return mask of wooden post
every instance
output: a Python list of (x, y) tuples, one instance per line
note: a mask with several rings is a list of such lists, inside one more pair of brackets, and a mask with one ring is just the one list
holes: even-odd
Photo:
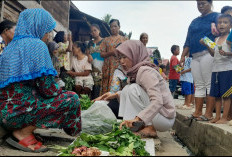
[(0, 10), (0, 22), (3, 21), (3, 17), (4, 9), (4, 0), (2, 0), (0, 3), (1, 3), (0, 7), (1, 5)]
[(110, 37), (111, 34), (103, 23), (102, 24), (102, 25), (105, 29), (109, 35)]

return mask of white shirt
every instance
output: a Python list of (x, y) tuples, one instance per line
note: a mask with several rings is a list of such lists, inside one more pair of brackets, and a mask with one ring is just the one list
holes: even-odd
[[(186, 82), (193, 83), (193, 77), (191, 72), (188, 72), (180, 76), (180, 81), (185, 81)], [(190, 64), (191, 65), (192, 58), (188, 57), (186, 58), (185, 59), (184, 70), (187, 70), (191, 68)]]
[[(77, 57), (73, 56), (75, 57), (72, 57), (72, 69), (74, 69), (76, 73), (77, 72), (84, 72), (86, 70), (92, 70), (92, 66), (91, 65), (88, 61), (88, 57), (86, 55), (82, 60), (78, 60)], [(84, 76), (84, 78), (92, 78), (91, 72), (88, 76)], [(79, 75), (78, 77), (80, 77)]]
[[(215, 51), (213, 65), (212, 72), (217, 72), (228, 71), (232, 70), (232, 56), (223, 56), (219, 53), (218, 44), (217, 44), (219, 37), (216, 41), (217, 47), (216, 45)], [(231, 48), (230, 45), (227, 44), (225, 40), (222, 45), (220, 46), (222, 46), (222, 50), (224, 50), (226, 52), (231, 52)]]

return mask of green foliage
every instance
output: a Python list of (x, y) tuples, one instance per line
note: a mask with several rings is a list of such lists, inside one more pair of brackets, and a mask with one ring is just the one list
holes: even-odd
[(65, 90), (72, 91), (72, 89), (75, 85), (75, 81), (71, 76), (67, 76), (64, 78), (65, 86)]
[(82, 110), (87, 110), (93, 103), (90, 99), (88, 95), (82, 94), (80, 99), (81, 109)]
[(108, 14), (107, 14), (103, 17), (102, 18), (103, 22), (104, 21), (109, 25), (110, 20), (112, 19), (112, 15)]
[(71, 145), (65, 150), (62, 149), (61, 152), (60, 156), (70, 154), (75, 147), (85, 146), (88, 147), (96, 147), (101, 150), (110, 152), (110, 155), (121, 156), (130, 156), (134, 155), (143, 156), (150, 156), (150, 155), (145, 149), (145, 142), (141, 140), (142, 139), (138, 136), (134, 135), (129, 129), (125, 127), (124, 126), (122, 130), (119, 129), (119, 123), (117, 123), (113, 125), (113, 131), (109, 133), (102, 135), (103, 134), (96, 135), (92, 135), (84, 133), (81, 134), (75, 141), (72, 145)]

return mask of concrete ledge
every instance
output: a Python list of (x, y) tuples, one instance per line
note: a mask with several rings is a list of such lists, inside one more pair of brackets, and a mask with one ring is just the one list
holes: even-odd
[(3, 128), (0, 126), (0, 139), (3, 139), (1, 138), (7, 134), (7, 131)]
[(5, 129), (0, 126), (0, 145), (3, 143), (3, 139), (2, 139), (7, 133)]
[(183, 121), (185, 117), (185, 116), (189, 115), (193, 112), (192, 111), (182, 110), (177, 110), (177, 115), (175, 123), (173, 129), (175, 130), (176, 134), (181, 140), (195, 155), (216, 156), (231, 156), (232, 154), (232, 150), (231, 152), (232, 146), (232, 127), (227, 124), (213, 124), (206, 122), (201, 122), (193, 120), (193, 121), (190, 127), (189, 126), (190, 121)]

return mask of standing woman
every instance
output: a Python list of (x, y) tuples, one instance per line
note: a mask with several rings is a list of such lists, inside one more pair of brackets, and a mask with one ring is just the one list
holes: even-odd
[(10, 42), (11, 42), (14, 36), (15, 28), (16, 24), (8, 20), (4, 20), (4, 21), (0, 23), (0, 34), (3, 40), (3, 43), (0, 43), (1, 44), (0, 47), (1, 45), (0, 50), (0, 56), (3, 51), (5, 46), (6, 47)]
[[(142, 33), (140, 36), (140, 41), (146, 46), (148, 42), (148, 34), (146, 33)], [(147, 48), (147, 50), (150, 57), (151, 55), (152, 57), (153, 53), (151, 49)]]
[[(188, 32), (180, 62), (183, 63), (189, 51), (191, 56), (193, 57), (192, 61), (191, 66), (192, 73), (196, 89), (195, 94), (195, 105), (196, 103), (195, 111), (193, 114), (186, 118), (186, 120), (196, 118), (201, 121), (208, 121), (213, 117), (212, 113), (214, 106), (214, 98), (209, 96), (211, 83), (212, 68), (213, 58), (209, 53), (206, 47), (200, 44), (200, 39), (206, 36), (213, 41), (215, 40), (215, 36), (211, 32), (211, 23), (216, 23), (217, 18), (219, 14), (212, 11), (212, 0), (197, 0), (197, 5), (198, 9), (201, 14), (202, 15), (193, 20), (188, 29)], [(207, 98), (206, 109), (205, 115), (202, 115), (202, 110), (205, 96)]]
[(94, 84), (92, 92), (92, 99), (99, 97), (100, 92), (100, 88), (102, 77), (102, 67), (104, 62), (104, 58), (101, 57), (100, 48), (100, 44), (101, 44), (103, 40), (101, 36), (100, 35), (100, 29), (99, 25), (95, 24), (92, 24), (91, 27), (91, 35), (93, 39), (88, 44), (87, 48), (86, 53), (88, 57), (88, 60), (91, 64), (92, 62), (92, 75), (94, 80)]
[(101, 91), (100, 95), (101, 95), (110, 91), (110, 88), (113, 77), (114, 72), (117, 67), (118, 69), (119, 63), (116, 58), (115, 53), (115, 51), (116, 47), (126, 40), (126, 38), (120, 35), (119, 34), (120, 28), (120, 24), (119, 20), (115, 19), (112, 19), (110, 22), (111, 36), (104, 39), (104, 40), (100, 46), (101, 53), (101, 57), (105, 58), (104, 59), (104, 63), (102, 69), (103, 74), (102, 75), (102, 80)]

